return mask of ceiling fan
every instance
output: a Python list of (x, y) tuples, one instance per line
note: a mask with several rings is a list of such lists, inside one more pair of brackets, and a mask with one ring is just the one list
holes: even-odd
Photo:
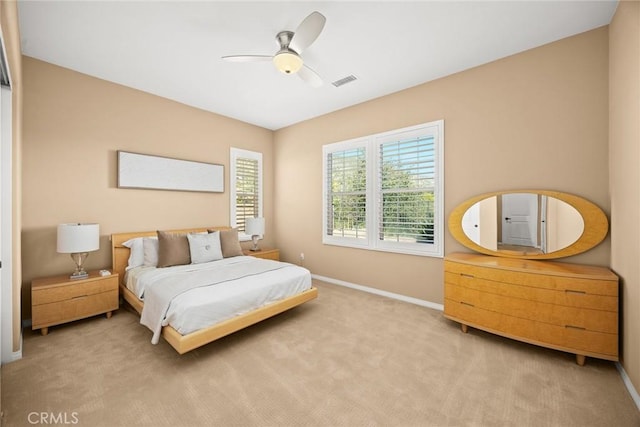
[(277, 69), (286, 74), (297, 74), (303, 80), (312, 86), (317, 87), (321, 86), (323, 82), (319, 75), (305, 64), (300, 54), (314, 42), (320, 34), (325, 24), (326, 19), (321, 13), (314, 11), (303, 20), (294, 32), (290, 31), (280, 31), (276, 36), (276, 40), (279, 46), (278, 52), (274, 55), (237, 55), (223, 56), (222, 59), (229, 62), (249, 62), (272, 61)]

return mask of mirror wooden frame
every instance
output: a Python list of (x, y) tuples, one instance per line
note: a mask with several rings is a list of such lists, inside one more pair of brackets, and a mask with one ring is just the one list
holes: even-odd
[[(572, 194), (545, 190), (509, 190), (482, 194), (471, 198), (456, 207), (449, 216), (448, 226), (450, 232), (457, 241), (468, 248), (484, 254), (508, 258), (531, 259), (553, 259), (571, 256), (588, 251), (602, 242), (608, 233), (609, 224), (605, 214), (598, 206), (583, 198)], [(543, 254), (523, 254), (507, 251), (494, 251), (479, 245), (470, 239), (463, 230), (462, 223), (463, 216), (468, 209), (476, 203), (487, 198), (500, 195), (514, 193), (531, 193), (549, 196), (565, 202), (577, 210), (581, 215), (584, 221), (584, 227), (582, 235), (572, 244), (560, 250)]]

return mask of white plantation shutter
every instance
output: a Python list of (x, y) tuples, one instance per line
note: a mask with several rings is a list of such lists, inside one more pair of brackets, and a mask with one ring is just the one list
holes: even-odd
[(241, 234), (245, 231), (246, 218), (258, 217), (262, 217), (262, 154), (257, 152), (232, 148), (231, 153), (231, 226), (237, 228)]
[(380, 240), (402, 242), (433, 243), (434, 213), (435, 148), (434, 143), (435, 139), (433, 135), (426, 136), (420, 135), (415, 137), (379, 144), (378, 191), (382, 198), (377, 212), (378, 218), (378, 235)]
[(364, 147), (343, 150), (326, 153), (326, 186), (329, 190), (326, 194), (327, 199), (325, 205), (327, 219), (325, 223), (327, 235), (360, 239), (367, 239), (366, 224), (366, 151)]

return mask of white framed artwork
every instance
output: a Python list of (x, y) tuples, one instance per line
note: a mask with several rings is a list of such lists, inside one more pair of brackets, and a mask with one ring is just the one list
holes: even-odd
[(135, 153), (124, 151), (118, 151), (118, 188), (154, 189), (165, 190), (204, 192), (224, 192), (224, 166), (217, 164)]

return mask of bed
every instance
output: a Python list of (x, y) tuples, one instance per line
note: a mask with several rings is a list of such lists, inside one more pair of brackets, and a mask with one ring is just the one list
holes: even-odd
[[(180, 327), (170, 323), (161, 327), (160, 334), (180, 355), (199, 347), (316, 298), (318, 293), (317, 289), (310, 285), (310, 275), (305, 279), (307, 285), (295, 285), (289, 292), (294, 292), (284, 296), (277, 295), (277, 300), (271, 301), (275, 298), (271, 292), (269, 302), (260, 306), (248, 308), (241, 314), (200, 327), (196, 330), (182, 333)], [(144, 268), (131, 268), (129, 261), (132, 248), (123, 245), (140, 238), (157, 237), (157, 231), (138, 232), (111, 234), (113, 272), (119, 274), (121, 295), (126, 302), (141, 315), (141, 320), (144, 320), (143, 310), (145, 302), (137, 296), (139, 292), (131, 282), (145, 276)], [(253, 287), (269, 284), (281, 274), (278, 270), (287, 271), (292, 278), (294, 269), (305, 270), (289, 264), (243, 256), (239, 256), (220, 264), (234, 264), (233, 269), (256, 264), (254, 262), (283, 264), (283, 266), (268, 264), (265, 272), (256, 272), (246, 279), (237, 279), (235, 290), (242, 289), (236, 285), (245, 280), (251, 281)], [(226, 232), (231, 227), (210, 227), (173, 230), (166, 231), (172, 235), (189, 233), (202, 234), (213, 231)], [(204, 292), (201, 288), (185, 291), (185, 295), (191, 292)], [(186, 266), (177, 269), (200, 270), (200, 264), (192, 269)], [(220, 285), (214, 285), (209, 288), (224, 288)], [(175, 267), (154, 270), (169, 270)], [(181, 316), (188, 315), (181, 312)], [(152, 300), (148, 299), (150, 306)], [(185, 300), (190, 298), (185, 296)]]

